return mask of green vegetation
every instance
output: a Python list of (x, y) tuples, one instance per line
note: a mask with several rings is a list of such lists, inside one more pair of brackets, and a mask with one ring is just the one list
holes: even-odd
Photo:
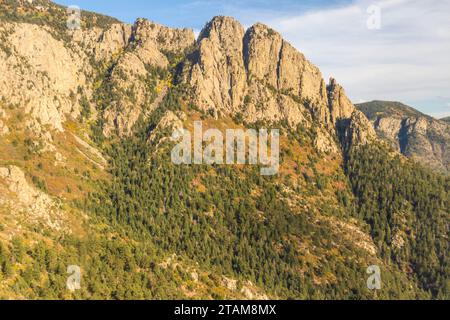
[(390, 116), (394, 115), (398, 115), (402, 117), (430, 117), (410, 107), (399, 102), (381, 101), (366, 102), (368, 103), (357, 104), (356, 107), (362, 112), (370, 119), (376, 119), (378, 115)]
[[(446, 214), (449, 180), (395, 158), (391, 159), (387, 152), (375, 146), (353, 149), (346, 163), (346, 169), (355, 198), (344, 189), (335, 193), (341, 207), (337, 209), (325, 199), (316, 204), (323, 214), (345, 220), (353, 216), (369, 225), (371, 234), (380, 253), (379, 259), (354, 244), (329, 220), (324, 219), (309, 211), (298, 212), (291, 207), (277, 177), (261, 177), (257, 167), (203, 166), (174, 166), (169, 157), (170, 142), (157, 146), (158, 137), (149, 143), (148, 137), (152, 134), (164, 136), (170, 132), (155, 132), (154, 128), (167, 110), (181, 110), (185, 91), (174, 86), (149, 120), (140, 120), (132, 137), (109, 140), (104, 146), (110, 160), (110, 181), (98, 181), (96, 189), (83, 201), (75, 200), (74, 207), (90, 213), (88, 235), (81, 237), (58, 235), (50, 242), (18, 239), (0, 248), (1, 279), (19, 296), (30, 298), (147, 299), (170, 299), (187, 297), (180, 287), (188, 284), (192, 287), (187, 265), (192, 265), (209, 275), (200, 281), (208, 288), (195, 296), (207, 298), (223, 298), (233, 296), (222, 292), (221, 275), (236, 279), (241, 283), (249, 280), (271, 297), (301, 299), (447, 298), (448, 251)], [(305, 180), (308, 188), (295, 190), (299, 196), (317, 196), (326, 191), (330, 178), (317, 171), (318, 154), (308, 154), (308, 169), (299, 177)], [(71, 294), (65, 287), (67, 265), (82, 265), (84, 283), (81, 290)], [(371, 264), (382, 265), (383, 290), (371, 293), (366, 286), (366, 267)], [(288, 132), (289, 139), (307, 147), (314, 133), (300, 126), (296, 131)], [(173, 254), (179, 257), (181, 267), (173, 268), (162, 267), (164, 261)], [(292, 151), (284, 150), (281, 155), (284, 162), (293, 156)], [(41, 189), (41, 179), (32, 179)], [(400, 247), (398, 237), (405, 240)], [(284, 184), (291, 186), (289, 178)]]
[(448, 236), (449, 232), (448, 217), (450, 180), (448, 176), (439, 175), (410, 162), (403, 162), (398, 155), (392, 159), (387, 150), (376, 145), (369, 145), (351, 150), (347, 165), (347, 170), (354, 193), (357, 198), (356, 204), (359, 218), (364, 219), (371, 227), (371, 233), (374, 240), (382, 254), (383, 259), (396, 264), (405, 272), (414, 274), (422, 288), (430, 292), (434, 297), (443, 298), (448, 298), (449, 292), (448, 276), (449, 272), (449, 249)]
[[(276, 177), (261, 177), (257, 166), (243, 169), (226, 166), (176, 166), (171, 163), (167, 149), (170, 145), (160, 146), (147, 142), (149, 134), (168, 134), (164, 132), (154, 133), (154, 128), (166, 110), (179, 110), (182, 106), (183, 91), (174, 87), (148, 121), (140, 121), (135, 134), (129, 138), (111, 141), (105, 147), (110, 158), (111, 182), (99, 181), (97, 191), (91, 193), (87, 200), (75, 202), (75, 206), (91, 214), (89, 234), (83, 238), (61, 235), (54, 239), (55, 243), (18, 241), (2, 249), (3, 278), (18, 295), (30, 298), (98, 298), (119, 299), (180, 298), (185, 297), (179, 287), (189, 282), (187, 272), (182, 268), (162, 268), (161, 264), (165, 257), (175, 254), (183, 261), (198, 263), (197, 270), (205, 270), (210, 276), (205, 281), (209, 288), (199, 296), (218, 298), (230, 296), (214, 289), (220, 286), (221, 275), (243, 281), (249, 280), (272, 297), (301, 299), (344, 298), (350, 299), (395, 298), (428, 298), (427, 293), (415, 287), (414, 283), (394, 265), (386, 264), (383, 270), (383, 290), (376, 294), (366, 289), (366, 269), (368, 264), (379, 263), (365, 251), (344, 238), (331, 222), (317, 223), (315, 214), (305, 211), (301, 215), (290, 208)], [(82, 290), (71, 293), (65, 288), (66, 268), (72, 264), (81, 265), (84, 273)], [(319, 175), (316, 182), (321, 189), (327, 184)], [(302, 137), (302, 128), (294, 135)]]
[[(3, 21), (17, 22), (51, 26), (57, 33), (62, 34), (67, 31), (67, 11), (66, 7), (44, 0), (33, 0), (32, 5), (23, 0), (22, 5), (19, 1), (13, 0), (3, 0), (0, 9), (0, 16)], [(87, 28), (97, 27), (99, 28), (106, 29), (114, 23), (119, 23), (118, 19), (96, 13), (82, 10), (81, 14), (82, 18), (82, 27)]]
[[(10, 232), (11, 221), (1, 221), (0, 232), (10, 237), (0, 238), (0, 298), (57, 299), (132, 299), (243, 298), (242, 292), (226, 289), (222, 277), (236, 279), (239, 287), (248, 281), (271, 298), (292, 299), (449, 299), (448, 220), (450, 178), (436, 174), (391, 154), (383, 147), (372, 145), (349, 149), (343, 164), (341, 155), (321, 154), (312, 147), (319, 129), (317, 123), (308, 128), (301, 125), (293, 129), (283, 122), (277, 124), (282, 130), (280, 176), (262, 177), (257, 166), (175, 166), (170, 159), (171, 142), (164, 138), (172, 133), (157, 126), (166, 111), (186, 111), (188, 124), (193, 118), (214, 121), (215, 110), (202, 111), (190, 102), (188, 89), (179, 83), (177, 76), (186, 54), (165, 53), (171, 66), (167, 70), (146, 65), (148, 76), (141, 79), (146, 85), (146, 110), (156, 100), (160, 82), (169, 92), (148, 118), (141, 118), (129, 137), (104, 137), (102, 113), (124, 99), (132, 103), (136, 101), (134, 86), (122, 91), (115, 87), (112, 74), (126, 81), (128, 74), (116, 68), (120, 53), (107, 62), (95, 66), (96, 76), (92, 101), (88, 101), (81, 88), (70, 99), (80, 98), (82, 122), (89, 122), (94, 106), (100, 117), (88, 125), (92, 139), (107, 157), (109, 164), (104, 173), (77, 152), (78, 158), (69, 159), (59, 171), (48, 173), (54, 162), (41, 153), (43, 146), (34, 142), (32, 138), (16, 130), (10, 143), (0, 145), (9, 158), (1, 162), (22, 165), (35, 186), (60, 200), (69, 217), (73, 233), (57, 232), (40, 225), (27, 224), (22, 233)], [(50, 25), (59, 38), (67, 37), (63, 8), (53, 4), (38, 15), (34, 9), (18, 10), (17, 2), (8, 0), (1, 8), (0, 19)], [(82, 270), (82, 289), (71, 294), (66, 287), (68, 265), (79, 265)], [(382, 269), (382, 291), (367, 290), (367, 266), (377, 264)], [(106, 27), (116, 20), (84, 12), (86, 26)], [(267, 127), (268, 123), (245, 124), (241, 113), (233, 119), (221, 119), (231, 126), (256, 128)], [(290, 91), (280, 92), (269, 86), (273, 93), (287, 95), (315, 115), (312, 101), (301, 99)], [(66, 135), (53, 140), (68, 149), (76, 149)], [(243, 104), (252, 104), (252, 97), (246, 96)], [(8, 208), (0, 206), (1, 218)], [(24, 122), (19, 112), (16, 123)], [(198, 273), (198, 279), (193, 280), (192, 271)], [(258, 102), (257, 107), (264, 108), (263, 102)]]

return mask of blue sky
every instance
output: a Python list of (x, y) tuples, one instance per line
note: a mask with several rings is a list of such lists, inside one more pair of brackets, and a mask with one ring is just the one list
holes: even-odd
[[(401, 101), (438, 118), (450, 115), (450, 0), (280, 0), (276, 1), (264, 0), (185, 0), (126, 0), (57, 0), (56, 2), (65, 5), (77, 5), (83, 9), (110, 15), (128, 23), (134, 22), (140, 16), (171, 27), (188, 27), (197, 32), (215, 15), (226, 15), (236, 17), (245, 27), (257, 22), (266, 23), (278, 31), (310, 60), (320, 68), (325, 78), (332, 76), (341, 83), (354, 103), (377, 99)], [(371, 16), (370, 9), (373, 5), (380, 10), (380, 29), (371, 29), (367, 28), (367, 21)]]
[(289, 16), (294, 12), (304, 12), (316, 8), (349, 3), (352, 0), (280, 0), (276, 1), (264, 0), (173, 0), (129, 0), (125, 1), (117, 0), (57, 0), (56, 3), (67, 5), (78, 5), (80, 8), (106, 14), (117, 18), (124, 22), (133, 23), (137, 17), (143, 17), (168, 26), (175, 27), (189, 27), (197, 30), (202, 28), (213, 16), (220, 15), (226, 15), (233, 16), (238, 19), (244, 24), (251, 24), (259, 20), (252, 20), (258, 16), (262, 17), (266, 16), (270, 18), (273, 14)]

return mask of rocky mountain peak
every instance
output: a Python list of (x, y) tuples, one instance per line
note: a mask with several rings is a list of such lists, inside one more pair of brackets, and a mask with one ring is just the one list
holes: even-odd
[(209, 22), (205, 26), (200, 33), (198, 40), (199, 43), (205, 38), (215, 39), (219, 41), (224, 46), (231, 44), (237, 40), (242, 39), (245, 31), (244, 28), (239, 21), (231, 17), (223, 16), (216, 16)]
[[(307, 98), (326, 107), (326, 89), (319, 70), (306, 60), (304, 56), (288, 43), (282, 39), (281, 35), (259, 22), (245, 31), (239, 22), (232, 18), (226, 17), (217, 17), (208, 23), (201, 33), (199, 39), (198, 57), (190, 66), (188, 81), (196, 87), (201, 98), (197, 101), (201, 107), (213, 107), (230, 111), (239, 111), (245, 94), (253, 86), (252, 82), (259, 81), (262, 85), (272, 89), (295, 95), (301, 98)], [(213, 87), (209, 88), (203, 82), (216, 82), (215, 75), (223, 81), (217, 81), (222, 87), (220, 92), (214, 92)], [(225, 72), (226, 77), (220, 76), (221, 72)]]
[(205, 27), (201, 32), (198, 39), (198, 47), (194, 56), (195, 58), (191, 60), (185, 70), (186, 76), (186, 81), (193, 86), (197, 97), (196, 101), (199, 106), (206, 110), (212, 108), (220, 112), (229, 113), (232, 111), (236, 112), (240, 107), (246, 87), (246, 75), (243, 58), (243, 45), (244, 29), (239, 22), (232, 18), (226, 17), (214, 17)]
[(350, 118), (352, 114), (355, 110), (355, 108), (351, 101), (347, 97), (343, 88), (337, 82), (334, 78), (330, 78), (328, 88), (327, 86), (328, 98), (328, 102), (332, 121), (335, 122), (341, 119), (345, 119)]
[(158, 49), (163, 51), (180, 52), (193, 45), (195, 41), (195, 36), (192, 29), (185, 28), (181, 29), (171, 28), (158, 24), (143, 18), (138, 18), (133, 26), (133, 35), (134, 39), (144, 42), (151, 42), (158, 47)]
[(446, 122), (435, 119), (420, 112), (411, 107), (399, 102), (379, 101), (373, 101), (357, 105), (357, 108), (363, 112), (370, 121), (377, 134), (393, 148), (406, 156), (414, 159), (423, 164), (444, 172), (450, 172), (450, 152), (448, 147), (450, 144), (450, 125)]
[[(190, 60), (185, 64), (183, 74), (184, 81), (194, 89), (193, 100), (200, 108), (207, 111), (212, 109), (215, 114), (242, 115), (245, 121), (251, 123), (259, 120), (270, 121), (286, 121), (294, 127), (300, 123), (311, 125), (313, 121), (318, 121), (321, 127), (333, 134), (337, 120), (351, 119), (355, 108), (340, 85), (333, 78), (327, 88), (319, 69), (309, 61), (277, 32), (262, 23), (257, 23), (245, 31), (239, 22), (229, 17), (215, 17), (205, 27), (199, 36), (197, 49)], [(369, 128), (368, 136), (372, 136), (371, 126), (363, 126)]]
[[(41, 7), (42, 0), (0, 0), (0, 299), (319, 299), (414, 299), (447, 298), (448, 208), (449, 179), (424, 170), (378, 143), (352, 148), (376, 138), (373, 126), (394, 135), (403, 154), (424, 146), (422, 156), (449, 157), (445, 142), (450, 126), (394, 104), (364, 114), (356, 109), (337, 80), (324, 81), (319, 69), (272, 28), (258, 22), (247, 30), (232, 17), (215, 17), (202, 31), (196, 42), (192, 30), (169, 28), (142, 18), (128, 25), (111, 18), (83, 10), (81, 30), (68, 30), (66, 8), (47, 1), (48, 7)], [(196, 134), (196, 120), (205, 120), (202, 129), (280, 128), (279, 150), (273, 149), (275, 140), (270, 142), (270, 158), (279, 153), (277, 174), (271, 177), (259, 176), (263, 150), (259, 147), (259, 165), (252, 165), (251, 144), (243, 151), (249, 165), (230, 165), (228, 147), (226, 163), (217, 160), (221, 135)], [(205, 142), (200, 147), (204, 165), (178, 165), (173, 161), (174, 131), (193, 130), (190, 140)], [(365, 290), (366, 267), (374, 262), (383, 270), (383, 290)], [(83, 276), (81, 291), (71, 293), (65, 285), (66, 266), (79, 264)], [(217, 159), (214, 165), (207, 164), (207, 153)], [(256, 145), (263, 146), (265, 139), (260, 135)], [(154, 289), (156, 283), (165, 283), (164, 287)], [(237, 160), (241, 162), (238, 141)]]
[[(192, 47), (194, 53), (187, 56), (181, 71), (181, 81), (193, 89), (192, 100), (203, 111), (213, 111), (215, 115), (239, 116), (249, 124), (258, 121), (277, 122), (286, 121), (293, 129), (300, 123), (309, 128), (319, 123), (320, 145), (329, 150), (334, 143), (335, 125), (338, 120), (351, 118), (355, 108), (335, 80), (327, 87), (319, 69), (309, 61), (277, 32), (262, 23), (257, 23), (246, 30), (235, 18), (220, 16), (214, 18), (203, 28), (197, 41), (192, 30), (169, 28), (145, 19), (139, 19), (132, 25), (107, 20), (107, 24), (69, 32), (71, 45), (67, 46), (44, 27), (20, 23), (4, 24), (0, 29), (9, 34), (6, 39), (14, 52), (13, 58), (1, 53), (6, 62), (2, 68), (5, 81), (0, 83), (6, 98), (14, 96), (14, 92), (8, 93), (10, 83), (17, 82), (16, 87), (36, 86), (36, 96), (47, 97), (45, 104), (43, 98), (17, 102), (27, 105), (27, 110), (44, 124), (48, 124), (61, 131), (67, 114), (76, 119), (82, 111), (97, 114), (88, 104), (92, 100), (96, 85), (88, 75), (97, 72), (98, 65), (102, 65), (108, 73), (105, 79), (111, 88), (112, 95), (99, 113), (104, 121), (103, 133), (108, 136), (115, 132), (124, 135), (130, 134), (134, 125), (144, 111), (149, 113), (166, 92), (167, 83), (157, 83), (158, 93), (150, 93), (147, 86), (152, 68), (169, 69), (170, 53), (183, 54)], [(14, 69), (22, 63), (14, 57), (24, 57), (36, 74), (30, 79), (16, 76)], [(38, 50), (26, 44), (35, 43), (36, 38), (47, 39)], [(52, 53), (57, 53), (58, 58), (52, 58)]]

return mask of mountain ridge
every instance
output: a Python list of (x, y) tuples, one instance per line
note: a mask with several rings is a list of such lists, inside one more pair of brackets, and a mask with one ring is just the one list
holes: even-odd
[[(365, 115), (356, 109), (334, 78), (327, 85), (319, 70), (271, 28), (258, 23), (246, 30), (233, 17), (213, 17), (196, 40), (191, 30), (168, 28), (140, 18), (132, 26), (93, 14), (93, 23), (82, 19), (82, 30), (66, 30), (65, 9), (45, 1), (47, 7), (39, 8), (40, 2), (2, 0), (0, 8), (2, 45), (0, 49), (0, 220), (0, 298), (99, 299), (421, 299), (447, 298), (448, 234), (448, 179), (414, 164), (381, 142)], [(192, 132), (195, 121), (201, 121), (204, 129), (280, 128), (280, 166), (278, 176), (262, 177), (258, 166), (200, 165), (175, 165), (170, 161), (171, 132), (182, 127)], [(81, 289), (73, 292), (66, 289), (67, 266), (76, 264), (84, 271)], [(383, 290), (372, 291), (367, 288), (367, 267), (377, 265), (382, 270)]]
[(448, 173), (450, 169), (450, 155), (449, 151), (450, 139), (450, 126), (445, 122), (424, 114), (411, 107), (405, 105), (398, 102), (380, 101), (373, 101), (355, 106), (364, 113), (373, 124), (375, 129), (381, 138), (388, 142), (394, 149), (426, 166)]
[(450, 123), (450, 117), (444, 117), (446, 118), (442, 118), (439, 120)]

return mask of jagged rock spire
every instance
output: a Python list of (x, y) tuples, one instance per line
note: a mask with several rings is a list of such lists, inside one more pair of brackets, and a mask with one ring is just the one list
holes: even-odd
[[(315, 121), (332, 133), (338, 121), (352, 118), (355, 108), (340, 85), (332, 78), (327, 88), (319, 69), (310, 62), (277, 32), (263, 24), (257, 23), (245, 31), (239, 22), (232, 18), (220, 16), (211, 20), (201, 32), (198, 41), (198, 48), (192, 59), (184, 67), (184, 80), (194, 88), (194, 101), (203, 110), (213, 110), (218, 113), (233, 115), (237, 113), (243, 114), (246, 121), (253, 122), (258, 120), (273, 121), (287, 120), (293, 127), (301, 122), (309, 124)], [(361, 118), (358, 114), (355, 119)]]

